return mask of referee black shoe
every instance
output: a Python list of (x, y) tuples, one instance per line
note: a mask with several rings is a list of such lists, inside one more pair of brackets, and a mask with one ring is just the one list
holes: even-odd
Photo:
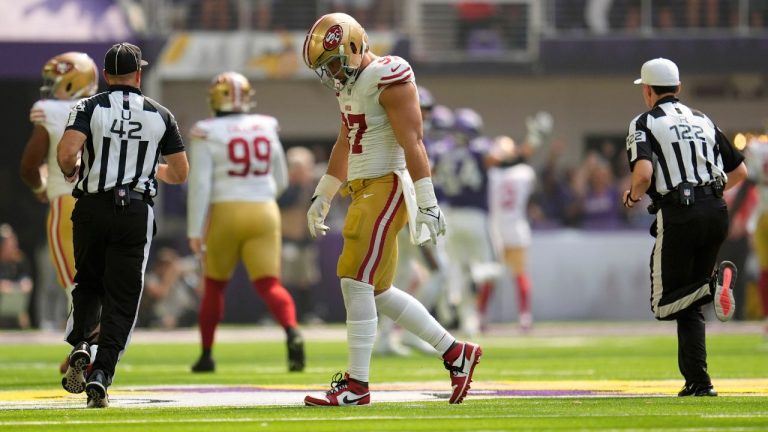
[(82, 393), (86, 386), (85, 373), (91, 361), (90, 350), (90, 345), (86, 342), (80, 342), (74, 346), (69, 355), (68, 363), (68, 367), (62, 380), (62, 386), (67, 392), (77, 394)]
[(87, 408), (105, 408), (109, 406), (109, 400), (107, 392), (107, 388), (109, 385), (109, 381), (104, 372), (97, 369), (92, 372), (89, 377), (85, 389), (87, 396)]
[(704, 396), (713, 397), (718, 396), (718, 393), (716, 392), (711, 384), (687, 384), (679, 391), (678, 396), (681, 397), (689, 396), (704, 397)]
[(304, 343), (303, 338), (299, 332), (294, 328), (287, 330), (287, 340), (288, 362), (288, 370), (291, 372), (302, 372), (305, 367), (305, 360)]
[(735, 265), (729, 261), (722, 261), (719, 266), (717, 273), (716, 283), (714, 295), (714, 304), (715, 314), (719, 320), (723, 322), (728, 321), (732, 318), (735, 310), (735, 303), (733, 293), (733, 289), (737, 276), (737, 270)]

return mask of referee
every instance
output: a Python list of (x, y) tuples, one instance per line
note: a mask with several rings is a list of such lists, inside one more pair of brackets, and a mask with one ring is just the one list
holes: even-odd
[[(150, 245), (155, 232), (155, 220), (152, 204), (158, 188), (158, 179), (170, 184), (186, 182), (189, 167), (183, 143), (174, 117), (166, 108), (142, 94), (140, 87), (144, 62), (139, 46), (120, 42), (107, 51), (104, 62), (104, 75), (109, 90), (80, 101), (71, 111), (65, 132), (58, 146), (58, 163), (67, 180), (76, 183), (72, 194), (77, 199), (72, 216), (76, 274), (73, 294), (73, 309), (67, 324), (66, 339), (73, 347), (69, 357), (69, 368), (62, 381), (63, 388), (72, 393), (87, 392), (89, 407), (108, 407), (107, 387), (111, 384), (117, 362), (126, 348), (136, 321)], [(91, 357), (91, 344), (98, 346), (98, 355)], [(94, 322), (100, 325), (99, 336), (94, 336)], [(158, 163), (161, 154), (167, 163)]]
[(714, 273), (718, 251), (728, 232), (728, 212), (722, 194), (746, 178), (747, 173), (744, 158), (706, 115), (681, 103), (677, 97), (680, 91), (679, 71), (671, 60), (656, 58), (645, 63), (635, 84), (642, 84), (643, 97), (649, 110), (631, 121), (626, 141), (629, 163), (632, 171), (631, 188), (623, 193), (623, 205), (631, 209), (647, 192), (653, 201), (648, 211), (657, 215), (650, 231), (656, 239), (650, 260), (651, 282), (651, 308), (658, 320), (677, 320), (678, 364), (686, 383), (677, 396), (717, 396), (707, 371), (704, 316), (700, 306), (714, 301), (715, 315), (722, 321), (730, 320), (734, 309), (732, 290), (736, 277), (736, 268), (731, 262), (723, 261)]

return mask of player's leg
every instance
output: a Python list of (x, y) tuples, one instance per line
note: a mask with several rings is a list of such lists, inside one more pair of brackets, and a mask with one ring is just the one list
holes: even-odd
[(349, 352), (349, 373), (351, 378), (364, 382), (368, 381), (371, 352), (376, 333), (377, 314), (374, 296), (375, 290), (383, 288), (382, 283), (391, 284), (397, 264), (397, 236), (407, 220), (401, 189), (397, 177), (393, 174), (382, 178), (360, 182), (353, 196), (353, 202), (349, 209), (343, 230), (344, 240), (344, 247), (338, 263), (337, 273), (342, 280), (342, 291), (346, 305)]
[(521, 247), (507, 247), (504, 252), (505, 263), (514, 277), (517, 290), (518, 306), (518, 318), (521, 329), (525, 331), (529, 329), (532, 324), (532, 316), (530, 308), (530, 280), (526, 271), (527, 255), (527, 248)]
[(73, 228), (71, 217), (72, 211), (74, 208), (75, 199), (70, 196), (58, 196), (51, 201), (48, 216), (48, 239), (50, 255), (57, 275), (57, 280), (60, 286), (67, 291), (68, 299), (68, 305), (71, 304), (71, 293), (74, 283), (74, 276), (75, 272), (74, 265)]
[[(763, 317), (768, 319), (768, 212), (765, 212), (760, 215), (754, 235), (754, 247), (759, 261), (760, 273), (758, 283), (758, 289), (760, 294)], [(765, 331), (768, 332), (768, 326)]]
[[(415, 254), (417, 246), (412, 245), (410, 241), (410, 235), (408, 229), (402, 229), (398, 235), (398, 246), (397, 271), (395, 275), (395, 285), (400, 286), (409, 286), (416, 277), (415, 266)], [(401, 344), (395, 333), (395, 322), (386, 316), (378, 315), (378, 321), (377, 336), (373, 351), (378, 354), (385, 355), (406, 356), (410, 355), (410, 350)]]
[(472, 375), (482, 353), (481, 348), (477, 345), (467, 342), (460, 342), (441, 325), (436, 320), (419, 301), (410, 295), (393, 286), (383, 292), (377, 294), (375, 298), (378, 311), (392, 319), (398, 324), (431, 345), (437, 353), (441, 354), (446, 367), (451, 373), (453, 391), (449, 401), (453, 403), (461, 403), (466, 395), (472, 379)]
[(493, 289), (493, 285), (498, 277), (501, 269), (496, 258), (490, 236), (487, 213), (478, 209), (465, 209), (461, 214), (466, 231), (462, 243), (462, 248), (467, 255), (466, 259), (469, 264), (471, 283), (464, 286), (460, 310), (461, 328), (470, 338), (479, 333), (481, 320), (478, 308), (478, 295), (484, 292), (490, 293)]
[(290, 371), (303, 371), (305, 362), (303, 340), (297, 328), (296, 310), (293, 298), (280, 282), (280, 261), (281, 253), (280, 220), (279, 209), (274, 201), (249, 204), (251, 220), (259, 220), (258, 224), (251, 223), (248, 237), (243, 243), (241, 251), (241, 257), (254, 288), (266, 304), (268, 309), (273, 317), (286, 331), (286, 339), (288, 350), (288, 363)]
[(224, 291), (239, 259), (240, 239), (240, 231), (234, 222), (234, 218), (243, 211), (231, 203), (215, 203), (211, 206), (207, 232), (205, 236), (206, 251), (203, 260), (203, 294), (198, 315), (201, 338), (202, 353), (199, 359), (192, 367), (192, 372), (214, 372), (215, 366), (212, 356), (212, 351), (216, 327), (223, 318), (224, 310)]
[[(54, 198), (50, 201), (47, 223), (47, 233), (50, 257), (57, 276), (57, 282), (64, 291), (67, 301), (66, 314), (72, 308), (72, 291), (74, 284), (75, 267), (74, 262), (73, 229), (71, 217), (75, 202), (74, 197), (63, 195)], [(66, 357), (59, 367), (60, 373), (66, 373), (69, 361)]]
[(396, 176), (392, 174), (377, 179), (353, 180), (347, 185), (352, 194), (352, 202), (348, 210), (343, 230), (344, 244), (337, 268), (337, 274), (341, 280), (341, 287), (347, 315), (348, 375), (334, 380), (330, 391), (320, 398), (309, 396), (305, 397), (305, 404), (322, 406), (361, 405), (369, 403), (368, 384), (370, 361), (377, 330), (377, 314), (373, 287), (382, 279), (388, 277), (390, 284), (396, 267), (397, 235), (407, 219), (401, 190)]

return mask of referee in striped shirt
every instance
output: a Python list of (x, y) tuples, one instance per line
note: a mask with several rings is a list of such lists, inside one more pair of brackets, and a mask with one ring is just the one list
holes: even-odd
[(656, 238), (650, 261), (651, 281), (651, 308), (658, 320), (676, 320), (678, 339), (678, 365), (686, 383), (677, 396), (717, 396), (706, 367), (705, 324), (701, 306), (713, 301), (716, 317), (722, 321), (730, 320), (734, 309), (732, 290), (736, 277), (736, 267), (726, 260), (715, 269), (718, 251), (728, 232), (728, 211), (722, 194), (743, 180), (747, 174), (744, 159), (723, 133), (706, 115), (683, 104), (677, 99), (680, 89), (679, 70), (671, 60), (660, 58), (646, 62), (641, 69), (641, 76), (634, 84), (642, 84), (643, 99), (650, 110), (631, 120), (626, 141), (629, 163), (632, 171), (631, 186), (623, 195), (623, 205), (632, 208), (646, 192), (654, 200), (648, 211), (657, 215), (650, 231)]
[[(186, 181), (189, 168), (184, 146), (174, 117), (166, 108), (142, 94), (140, 87), (144, 62), (140, 48), (127, 42), (111, 46), (105, 55), (104, 76), (109, 86), (107, 91), (82, 100), (71, 111), (65, 132), (58, 146), (58, 161), (62, 171), (69, 181), (76, 183), (73, 193), (77, 200), (72, 216), (76, 273), (73, 293), (73, 310), (68, 320), (66, 340), (74, 347), (69, 355), (69, 368), (62, 381), (63, 388), (72, 393), (87, 392), (89, 407), (108, 407), (107, 387), (111, 384), (117, 362), (127, 346), (136, 321), (150, 245), (156, 230), (152, 198), (157, 194), (158, 180), (177, 185)], [(91, 345), (98, 345), (98, 353), (93, 359)], [(94, 321), (101, 327), (97, 337), (93, 327)], [(158, 163), (161, 154), (167, 163)]]

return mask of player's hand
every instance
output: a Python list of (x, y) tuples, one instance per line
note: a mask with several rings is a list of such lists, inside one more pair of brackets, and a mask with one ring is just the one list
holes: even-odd
[(415, 221), (416, 223), (417, 231), (421, 231), (421, 226), (425, 225), (429, 231), (432, 244), (436, 244), (438, 235), (444, 235), (446, 231), (446, 223), (445, 218), (438, 205), (426, 208), (419, 208)]
[(205, 251), (205, 246), (201, 238), (197, 237), (193, 237), (189, 238), (189, 247), (192, 252), (197, 256), (202, 255)]
[(326, 235), (329, 230), (328, 226), (323, 223), (330, 209), (330, 199), (321, 195), (317, 195), (312, 198), (312, 203), (307, 213), (307, 220), (309, 232), (313, 238), (317, 238), (318, 234), (322, 235)]
[(46, 191), (44, 189), (44, 191), (36, 193), (35, 194), (36, 199), (40, 202), (43, 203), (49, 203)]

